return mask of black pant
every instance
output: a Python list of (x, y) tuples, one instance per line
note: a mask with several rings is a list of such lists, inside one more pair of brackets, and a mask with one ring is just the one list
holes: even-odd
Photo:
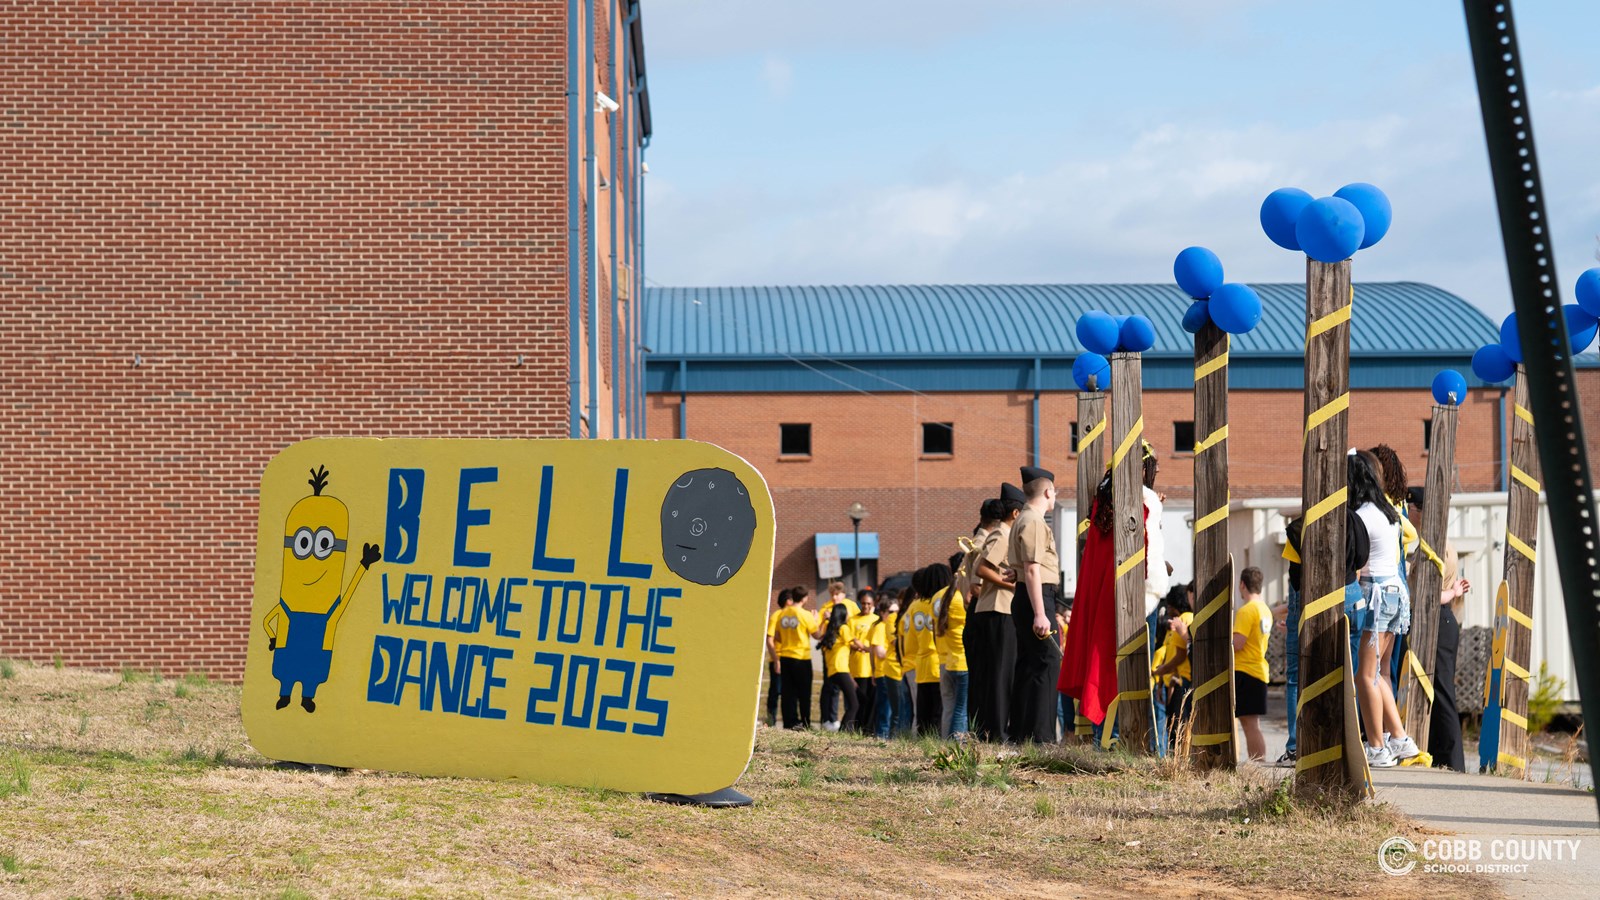
[(873, 716), (875, 707), (876, 693), (875, 680), (869, 676), (856, 679), (857, 712), (852, 726), (854, 731), (865, 734), (871, 734), (875, 733)]
[(1039, 743), (1054, 743), (1057, 737), (1056, 698), (1061, 655), (1058, 630), (1055, 626), (1054, 611), (1059, 588), (1052, 583), (1042, 586), (1043, 605), (1051, 630), (1047, 638), (1038, 638), (1033, 631), (1034, 613), (1025, 587), (1020, 582), (1013, 602), (1011, 618), (1014, 627), (1016, 654), (1011, 701), (1012, 726), (1008, 738), (1018, 743), (1030, 740)]
[(1434, 765), (1465, 772), (1460, 717), (1455, 694), (1455, 672), (1461, 627), (1451, 608), (1447, 605), (1441, 607), (1440, 611), (1433, 683), (1434, 697), (1431, 713), (1427, 751), (1434, 758)]
[(782, 685), (782, 711), (784, 727), (790, 729), (810, 726), (809, 716), (811, 699), (812, 660), (783, 657), (780, 661)]
[(769, 725), (775, 722), (779, 711), (782, 688), (782, 679), (780, 671), (774, 671), (770, 662), (768, 668), (769, 681), (766, 702), (767, 717)]
[(831, 677), (825, 677), (824, 682), (820, 690), (820, 711), (821, 719), (824, 723), (838, 721), (837, 710), (837, 705), (839, 689)]
[(916, 687), (916, 699), (915, 710), (917, 731), (920, 735), (938, 737), (941, 733), (943, 707), (939, 681), (919, 682)]
[(996, 612), (982, 612), (969, 617), (964, 636), (969, 669), (969, 715), (971, 731), (983, 741), (1004, 742), (1007, 738), (1017, 646), (1016, 632), (1008, 614)]
[(1166, 701), (1168, 749), (1176, 749), (1178, 737), (1181, 726), (1189, 719), (1191, 711), (1191, 683), (1183, 679), (1178, 679), (1167, 688)]
[(842, 696), (844, 707), (842, 716), (837, 719), (842, 729), (854, 721), (858, 711), (857, 685), (851, 675), (846, 671), (840, 671), (826, 677), (822, 695), (827, 696), (830, 686), (836, 700)]

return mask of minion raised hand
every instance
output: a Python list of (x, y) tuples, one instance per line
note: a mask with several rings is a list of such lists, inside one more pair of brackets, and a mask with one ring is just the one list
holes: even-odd
[(349, 514), (343, 501), (321, 494), (328, 482), (326, 467), (318, 466), (309, 479), (314, 494), (297, 501), (286, 518), (280, 599), (262, 621), (273, 656), (272, 673), (282, 686), (276, 709), (288, 707), (295, 682), (302, 686), (301, 706), (308, 712), (315, 712), (315, 692), (328, 679), (336, 628), (366, 570), (382, 556), (377, 544), (364, 544), (360, 564), (344, 591), (339, 589), (345, 567)]

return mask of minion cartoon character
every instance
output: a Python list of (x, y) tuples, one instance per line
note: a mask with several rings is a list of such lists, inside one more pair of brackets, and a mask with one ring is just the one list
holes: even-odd
[(264, 617), (263, 625), (273, 657), (272, 672), (282, 687), (276, 706), (280, 711), (289, 705), (294, 684), (301, 684), (301, 706), (308, 712), (315, 712), (315, 691), (328, 679), (337, 624), (346, 610), (365, 571), (382, 556), (377, 544), (364, 544), (359, 566), (342, 593), (340, 587), (345, 567), (349, 514), (343, 501), (322, 494), (328, 483), (328, 472), (320, 465), (308, 479), (314, 493), (297, 501), (286, 517), (280, 598)]

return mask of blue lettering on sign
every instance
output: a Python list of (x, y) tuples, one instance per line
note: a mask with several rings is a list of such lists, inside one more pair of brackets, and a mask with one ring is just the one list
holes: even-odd
[(493, 467), (461, 468), (459, 482), (453, 564), (460, 567), (482, 568), (490, 566), (490, 556), (488, 552), (471, 551), (466, 549), (468, 531), (472, 526), (489, 525), (491, 518), (489, 508), (475, 508), (471, 506), (471, 495), (473, 487), (478, 484), (497, 482), (499, 468)]
[(668, 678), (673, 674), (674, 666), (655, 663), (645, 663), (640, 666), (638, 697), (634, 707), (641, 712), (656, 715), (654, 723), (634, 723), (632, 731), (636, 734), (660, 737), (664, 735), (668, 709), (667, 701), (648, 697), (650, 681), (654, 677)]
[(614, 695), (608, 694), (601, 697), (596, 724), (598, 730), (624, 733), (627, 726), (623, 723), (612, 720), (609, 715), (614, 710), (627, 709), (631, 696), (635, 670), (634, 661), (613, 659), (605, 661), (606, 672), (618, 672), (622, 674), (623, 680), (619, 693)]
[(553, 466), (542, 466), (536, 521), (534, 549), (532, 564), (532, 570), (556, 573), (571, 573), (575, 571), (575, 558), (548, 557), (546, 550), (550, 510), (553, 488)]
[(560, 654), (548, 652), (537, 652), (534, 657), (534, 665), (548, 667), (551, 671), (549, 683), (543, 688), (538, 687), (530, 688), (526, 716), (526, 721), (533, 724), (552, 725), (556, 723), (556, 713), (539, 711), (538, 704), (542, 702), (554, 703), (559, 699), (561, 676), (564, 666), (565, 657)]
[(410, 564), (415, 561), (420, 535), (420, 521), (426, 472), (422, 469), (396, 468), (390, 470), (384, 549), (384, 561), (393, 564)]
[(650, 563), (635, 563), (625, 562), (620, 559), (626, 510), (626, 499), (629, 476), (629, 469), (619, 468), (616, 472), (607, 568), (607, 577), (645, 579), (650, 577), (653, 567)]
[[(590, 727), (595, 698), (595, 688), (601, 662), (597, 657), (574, 655), (569, 658), (570, 662), (566, 682), (566, 698), (562, 720), (563, 726), (585, 728)], [(574, 715), (574, 702), (578, 693), (575, 687), (580, 667), (587, 670), (587, 678), (583, 692), (582, 715)]]

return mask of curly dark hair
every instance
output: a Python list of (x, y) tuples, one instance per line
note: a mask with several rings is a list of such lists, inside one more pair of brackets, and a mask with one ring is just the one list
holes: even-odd
[(1382, 484), (1384, 492), (1391, 502), (1403, 504), (1407, 501), (1408, 491), (1407, 478), (1404, 466), (1395, 450), (1387, 444), (1379, 444), (1368, 451), (1378, 459), (1382, 469)]

